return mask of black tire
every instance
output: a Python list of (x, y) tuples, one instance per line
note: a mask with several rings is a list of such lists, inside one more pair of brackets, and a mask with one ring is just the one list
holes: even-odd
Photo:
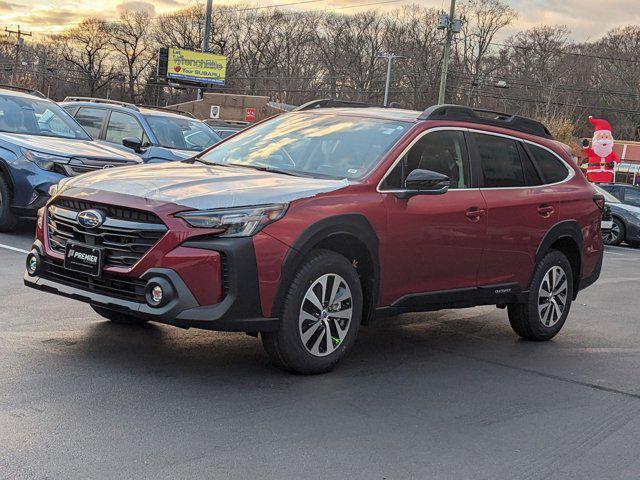
[[(526, 340), (545, 341), (551, 339), (561, 330), (569, 313), (573, 296), (573, 276), (571, 266), (565, 255), (558, 251), (552, 249), (536, 266), (532, 279), (529, 291), (527, 303), (512, 304), (508, 305), (508, 315), (511, 326), (515, 333)], [(559, 309), (562, 302), (562, 295), (552, 295), (545, 298), (540, 289), (548, 274), (553, 269), (557, 276), (557, 268), (561, 269), (566, 281), (565, 302), (558, 319), (552, 324), (554, 318), (559, 310), (553, 308), (557, 304)], [(561, 280), (556, 287), (562, 287)], [(539, 311), (539, 305), (543, 308), (542, 312)], [(544, 287), (548, 286), (548, 279)], [(545, 309), (544, 305), (549, 305)]]
[[(280, 323), (278, 331), (261, 333), (262, 342), (271, 360), (276, 366), (298, 374), (315, 374), (329, 372), (350, 351), (356, 339), (361, 320), (363, 300), (361, 283), (356, 270), (348, 259), (334, 252), (325, 250), (316, 250), (311, 253), (296, 274), (288, 288), (280, 315)], [(325, 289), (328, 298), (332, 296), (331, 288), (337, 281), (342, 295), (336, 294), (336, 298), (350, 294), (350, 299), (333, 303), (335, 307), (325, 306), (322, 311), (306, 299), (312, 286), (317, 287), (319, 282), (325, 275), (329, 275)], [(331, 316), (331, 312), (348, 311), (350, 306), (351, 318), (347, 323), (336, 317)], [(316, 319), (301, 320), (301, 312), (304, 307), (305, 311), (317, 311)], [(314, 331), (305, 344), (303, 340), (303, 327), (310, 325), (304, 333)], [(343, 335), (341, 340), (336, 329), (340, 327)], [(316, 348), (317, 354), (311, 353)]]
[(18, 220), (17, 218), (11, 210), (11, 206), (12, 194), (10, 184), (0, 171), (0, 232), (7, 232), (11, 231), (16, 227)]
[(147, 319), (143, 318), (107, 309), (102, 307), (91, 305), (91, 308), (98, 314), (104, 318), (113, 322), (114, 323), (124, 325), (142, 325), (147, 323)]
[(626, 229), (623, 221), (619, 219), (614, 217), (613, 220), (613, 227), (609, 232), (605, 233), (603, 231), (603, 241), (606, 245), (615, 246), (619, 245), (626, 237)]

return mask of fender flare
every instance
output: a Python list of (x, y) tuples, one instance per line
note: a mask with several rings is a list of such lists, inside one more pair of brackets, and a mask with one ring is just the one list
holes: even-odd
[(368, 314), (362, 318), (364, 324), (372, 316), (376, 306), (379, 291), (380, 277), (379, 250), (378, 250), (379, 240), (372, 226), (364, 215), (355, 213), (338, 215), (323, 219), (307, 227), (292, 244), (286, 254), (281, 270), (281, 276), (279, 286), (272, 305), (272, 317), (279, 313), (289, 285), (305, 258), (313, 248), (321, 242), (337, 235), (348, 235), (365, 245), (371, 261), (372, 273), (369, 284), (372, 294), (368, 305), (364, 305), (364, 310)]
[(557, 241), (564, 238), (568, 238), (572, 240), (577, 244), (579, 252), (579, 262), (577, 274), (573, 280), (574, 292), (574, 301), (579, 289), (582, 275), (583, 261), (582, 255), (584, 242), (581, 230), (578, 224), (575, 220), (566, 220), (555, 225), (546, 233), (537, 249), (535, 259), (536, 266), (550, 249), (551, 245)]
[(537, 249), (535, 259), (537, 264), (548, 251), (550, 246), (559, 239), (567, 237), (575, 241), (582, 253), (583, 241), (582, 233), (577, 222), (573, 220), (566, 220), (555, 225), (546, 233)]

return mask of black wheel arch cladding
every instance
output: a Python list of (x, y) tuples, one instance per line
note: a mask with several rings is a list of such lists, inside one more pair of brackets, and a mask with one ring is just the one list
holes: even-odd
[[(572, 268), (573, 280), (573, 292), (574, 300), (580, 288), (580, 282), (582, 274), (582, 264), (583, 240), (582, 233), (578, 224), (575, 220), (567, 220), (554, 225), (544, 236), (536, 252), (535, 261), (536, 266), (550, 250), (555, 249), (560, 250), (567, 258)], [(572, 251), (578, 253), (572, 255)]]
[[(272, 317), (279, 315), (289, 284), (309, 253), (315, 248), (322, 248), (334, 251), (341, 254), (354, 245), (360, 253), (364, 250), (368, 264), (363, 270), (358, 270), (363, 290), (363, 316), (362, 323), (366, 325), (374, 313), (378, 298), (380, 271), (379, 258), (379, 240), (373, 228), (364, 215), (355, 213), (339, 215), (323, 219), (311, 225), (304, 230), (291, 246), (286, 255), (282, 266), (280, 283), (272, 307)], [(341, 248), (332, 248), (331, 244), (333, 240), (340, 241)], [(345, 237), (354, 243), (342, 242)]]

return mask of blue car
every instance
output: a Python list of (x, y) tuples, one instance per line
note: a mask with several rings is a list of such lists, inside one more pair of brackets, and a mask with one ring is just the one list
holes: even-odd
[(86, 131), (56, 103), (47, 99), (39, 92), (20, 88), (0, 86), (0, 232), (13, 230), (21, 216), (33, 217), (49, 198), (49, 188), (64, 178), (103, 168), (139, 164), (142, 160), (136, 155), (96, 143)]
[(221, 140), (221, 137), (208, 126), (188, 113), (157, 107), (147, 107), (105, 99), (81, 97), (67, 97), (61, 105), (94, 138), (107, 144), (128, 151), (132, 151), (139, 155), (145, 163), (152, 163), (181, 160), (191, 157)]

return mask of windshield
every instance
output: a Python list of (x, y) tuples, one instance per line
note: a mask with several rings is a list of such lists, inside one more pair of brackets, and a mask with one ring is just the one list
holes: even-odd
[(69, 114), (54, 102), (42, 99), (21, 97), (8, 95), (0, 95), (0, 131), (9, 133), (37, 135), (62, 138), (91, 140), (90, 136), (71, 118)]
[(381, 158), (412, 125), (407, 122), (337, 115), (325, 115), (314, 113), (294, 113), (281, 116), (239, 133), (204, 154), (200, 160), (210, 163), (239, 165), (285, 171), (295, 174), (354, 179), (361, 178), (373, 168)]
[(607, 203), (620, 203), (620, 201), (614, 196), (599, 186), (598, 185), (594, 185), (595, 188), (598, 193), (603, 195)]
[(198, 152), (207, 148), (221, 140), (219, 136), (205, 124), (196, 120), (171, 116), (159, 116), (148, 115), (146, 118), (160, 145), (167, 148), (194, 151)]

